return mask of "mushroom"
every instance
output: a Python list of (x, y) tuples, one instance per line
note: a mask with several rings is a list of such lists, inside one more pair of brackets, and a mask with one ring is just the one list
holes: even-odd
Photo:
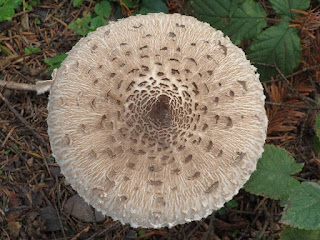
[(170, 227), (203, 218), (220, 208), (236, 194), (256, 168), (256, 163), (262, 153), (266, 135), (267, 119), (264, 107), (265, 96), (256, 70), (246, 58), (244, 52), (230, 41), (223, 33), (192, 17), (177, 14), (169, 15), (159, 14), (139, 15), (112, 22), (81, 39), (69, 53), (67, 58), (53, 74), (53, 82), (50, 92), (48, 108), (48, 131), (53, 154), (66, 179), (84, 199), (102, 213), (133, 227), (158, 228), (166, 226)]

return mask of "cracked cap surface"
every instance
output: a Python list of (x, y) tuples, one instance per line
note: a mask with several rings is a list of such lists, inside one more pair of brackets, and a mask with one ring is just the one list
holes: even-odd
[(67, 58), (53, 74), (54, 82), (50, 92), (48, 111), (48, 130), (53, 154), (67, 180), (80, 195), (98, 210), (114, 219), (135, 227), (157, 228), (166, 226), (170, 227), (206, 217), (233, 197), (250, 177), (262, 152), (266, 136), (267, 119), (264, 107), (264, 96), (259, 77), (241, 49), (232, 44), (228, 37), (224, 37), (223, 33), (191, 17), (177, 14), (169, 15), (160, 13), (126, 18), (100, 28), (79, 41), (70, 52)]

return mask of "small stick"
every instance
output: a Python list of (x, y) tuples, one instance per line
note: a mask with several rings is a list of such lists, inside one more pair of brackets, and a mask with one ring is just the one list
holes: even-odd
[(307, 123), (307, 119), (308, 120), (312, 110), (310, 109), (308, 109), (306, 115), (306, 117), (305, 117), (301, 126), (301, 128), (298, 140), (298, 145), (299, 147), (301, 143), (303, 138), (303, 135), (305, 131)]
[(273, 218), (273, 214), (275, 206), (275, 200), (273, 200), (272, 203), (270, 214), (265, 208), (264, 213), (265, 211), (265, 215), (267, 219), (266, 219), (261, 231), (258, 237), (259, 240), (262, 238), (266, 230), (270, 223), (272, 218)]
[(29, 84), (13, 82), (8, 81), (0, 80), (0, 87), (4, 87), (10, 89), (20, 90), (31, 91), (37, 91), (36, 86), (37, 85)]
[(184, 15), (188, 15), (184, 8), (183, 8), (181, 4), (178, 0), (174, 0), (174, 1), (178, 6)]
[(14, 108), (4, 96), (0, 93), (0, 98), (7, 106), (22, 123), (33, 133), (36, 138), (38, 138), (43, 145), (44, 146), (48, 145), (47, 144), (45, 140), (41, 137), (35, 129), (31, 126), (30, 125)]
[(297, 108), (311, 110), (320, 110), (320, 106), (319, 105), (315, 106), (311, 106), (301, 105), (302, 106), (297, 105), (293, 105), (278, 103), (267, 101), (266, 100), (266, 104), (270, 105), (274, 105), (284, 107)]
[(301, 95), (292, 85), (286, 77), (281, 71), (276, 64), (267, 64), (259, 62), (252, 62), (252, 64), (256, 64), (264, 66), (271, 67), (275, 68), (280, 75), (282, 79), (283, 80), (285, 81), (289, 89), (294, 93), (302, 100), (307, 104), (310, 103), (316, 104), (317, 106), (317, 102), (312, 99), (307, 98)]
[(215, 218), (215, 213), (211, 213), (213, 214), (211, 215), (209, 225), (207, 230), (203, 239), (205, 240), (210, 239), (214, 239), (214, 235), (215, 236), (213, 223)]
[(116, 222), (114, 223), (106, 228), (107, 229), (104, 229), (99, 232), (94, 233), (92, 236), (87, 239), (87, 240), (91, 240), (95, 239), (95, 238), (100, 236), (104, 234), (110, 230), (111, 230), (119, 226), (121, 226), (120, 222)]
[(56, 205), (55, 204), (55, 209), (58, 217), (59, 223), (60, 224), (64, 239), (66, 240), (66, 236), (60, 215), (59, 211), (60, 212), (62, 210), (60, 201), (61, 197), (60, 196), (60, 192), (59, 183), (58, 176), (55, 176), (55, 180), (57, 185), (57, 201), (59, 209), (58, 209)]
[(278, 72), (283, 79), (287, 84), (290, 90), (294, 93), (298, 95), (301, 100), (303, 100), (307, 105), (310, 102), (314, 104), (317, 104), (317, 102), (312, 99), (308, 99), (300, 94), (292, 85), (289, 81), (280, 70), (276, 64), (275, 67)]
[[(284, 76), (287, 78), (289, 78), (304, 72), (318, 68), (320, 68), (320, 64), (316, 65), (315, 65), (308, 67), (302, 68), (302, 69), (290, 75)], [(264, 81), (264, 83), (269, 83), (274, 81), (278, 81), (282, 79), (283, 78), (276, 78), (276, 79), (268, 81)]]

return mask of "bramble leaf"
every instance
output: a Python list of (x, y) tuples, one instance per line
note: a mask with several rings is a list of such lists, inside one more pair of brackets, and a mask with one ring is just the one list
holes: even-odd
[(40, 50), (40, 48), (36, 47), (33, 46), (33, 45), (29, 45), (31, 46), (27, 47), (24, 49), (25, 53), (25, 54), (29, 54), (39, 52)]
[(320, 238), (320, 230), (304, 230), (295, 228), (288, 226), (286, 226), (282, 232), (280, 234), (280, 240), (302, 240), (300, 239), (307, 240), (319, 240)]
[(126, 6), (130, 9), (133, 9), (138, 7), (139, 5), (137, 0), (122, 0), (120, 3), (121, 6)]
[(58, 55), (54, 56), (56, 57), (44, 59), (44, 62), (50, 66), (48, 69), (48, 70), (52, 70), (56, 68), (59, 68), (64, 59), (67, 57), (67, 54), (62, 54)]
[[(317, 154), (317, 156), (320, 151), (320, 114), (316, 114), (315, 120), (315, 124), (314, 126), (316, 135), (315, 136), (313, 140), (313, 148), (316, 154)], [(320, 104), (320, 98), (318, 98), (318, 104)]]
[(265, 19), (266, 13), (260, 3), (252, 0), (218, 0), (214, 1), (210, 0), (199, 0), (195, 1), (190, 1), (189, 5), (193, 9), (192, 13), (198, 18), (196, 19), (207, 22), (212, 26), (222, 31), (229, 36), (234, 44), (239, 44), (241, 41), (250, 39), (258, 35), (264, 27), (266, 27), (267, 23)]
[(109, 18), (110, 16), (111, 10), (111, 6), (109, 2), (107, 1), (103, 1), (99, 3), (95, 5), (95, 6), (94, 10), (97, 15), (102, 17)]
[(288, 204), (285, 209), (284, 214), (281, 221), (286, 224), (300, 229), (311, 230), (315, 230), (320, 229), (320, 187), (318, 184), (310, 182), (303, 182), (299, 187), (294, 189), (291, 193), (288, 200)]
[(8, 20), (12, 20), (12, 18), (15, 12), (15, 9), (19, 7), (19, 6), (22, 2), (22, 0), (0, 0), (0, 21)]
[(75, 7), (80, 6), (83, 2), (83, 0), (73, 0), (73, 7)]
[(142, 0), (141, 7), (142, 8), (138, 11), (134, 13), (136, 14), (140, 14), (144, 15), (150, 13), (157, 13), (161, 12), (165, 13), (169, 13), (168, 9), (165, 3), (161, 0)]
[(278, 200), (286, 200), (289, 196), (292, 190), (299, 186), (300, 182), (292, 177), (291, 175), (295, 174), (302, 170), (304, 164), (298, 164), (288, 153), (285, 149), (271, 145), (266, 145), (265, 150), (262, 156), (259, 160), (257, 165), (257, 169), (251, 176), (248, 182), (244, 186), (245, 190), (251, 193), (258, 195), (266, 196)]
[[(301, 52), (302, 50), (299, 37), (296, 28), (289, 27), (289, 23), (285, 22), (281, 22), (277, 25), (269, 28), (257, 36), (257, 38), (253, 40), (249, 48), (248, 52), (248, 59), (254, 62), (259, 62), (272, 65), (276, 64), (280, 70), (284, 75), (288, 75), (293, 73), (294, 69), (299, 65), (301, 57)], [(262, 80), (268, 80), (277, 73), (275, 69), (265, 66), (258, 66), (258, 71), (261, 75)]]
[(94, 31), (95, 30), (99, 27), (103, 26), (107, 24), (105, 19), (104, 18), (100, 16), (95, 16), (97, 17), (93, 18), (90, 24), (90, 30)]
[(77, 20), (73, 22), (71, 22), (68, 26), (69, 29), (74, 31), (78, 34), (83, 36), (87, 35), (90, 30), (89, 24), (90, 24), (92, 19), (91, 17), (91, 13), (90, 11), (87, 15), (81, 18), (77, 18)]
[(282, 1), (276, 0), (269, 0), (271, 4), (274, 11), (280, 15), (283, 19), (288, 20), (296, 18), (297, 15), (299, 15), (299, 13), (291, 11), (291, 9), (301, 10), (305, 10), (309, 7), (310, 3), (310, 1), (306, 0), (280, 0)]

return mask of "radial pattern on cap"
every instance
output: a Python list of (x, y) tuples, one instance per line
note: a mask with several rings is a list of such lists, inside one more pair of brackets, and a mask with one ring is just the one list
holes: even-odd
[(51, 89), (48, 108), (48, 130), (53, 153), (67, 180), (72, 186), (86, 201), (105, 214), (134, 227), (154, 227), (172, 226), (206, 217), (233, 197), (245, 183), (255, 169), (257, 160), (261, 156), (266, 135), (267, 120), (264, 108), (264, 99), (263, 90), (254, 68), (245, 57), (244, 53), (220, 32), (192, 17), (178, 15), (150, 14), (146, 16), (136, 16), (114, 22), (102, 27), (77, 43), (61, 66), (53, 75), (54, 83)]

